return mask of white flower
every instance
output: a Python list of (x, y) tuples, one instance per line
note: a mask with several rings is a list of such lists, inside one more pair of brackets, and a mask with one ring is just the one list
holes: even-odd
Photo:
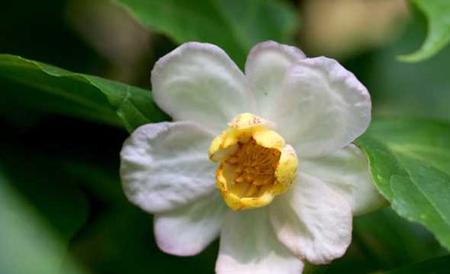
[(351, 241), (352, 215), (364, 213), (378, 206), (381, 200), (371, 182), (366, 159), (358, 148), (350, 143), (365, 131), (371, 119), (371, 100), (366, 88), (348, 71), (334, 60), (323, 57), (307, 58), (299, 49), (269, 41), (258, 44), (249, 52), (244, 75), (223, 50), (213, 45), (193, 42), (184, 44), (159, 60), (152, 71), (153, 98), (161, 108), (173, 117), (174, 121), (145, 125), (137, 129), (125, 143), (121, 153), (121, 175), (125, 192), (130, 201), (154, 215), (154, 229), (158, 246), (167, 253), (183, 256), (196, 255), (220, 235), (220, 249), (216, 267), (217, 273), (300, 273), (306, 260), (314, 264), (324, 264), (343, 255)]

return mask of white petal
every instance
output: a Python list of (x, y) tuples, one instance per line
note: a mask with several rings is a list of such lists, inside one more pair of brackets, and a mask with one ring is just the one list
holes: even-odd
[(212, 44), (189, 42), (180, 46), (159, 60), (153, 68), (151, 79), (154, 98), (159, 106), (176, 120), (192, 120), (218, 132), (224, 129), (229, 121), (238, 114), (253, 111), (254, 99), (243, 74), (223, 50)]
[(216, 264), (216, 272), (219, 274), (271, 274), (275, 273), (292, 274), (302, 273), (303, 263), (297, 258), (279, 242), (278, 242), (269, 222), (266, 209), (255, 209), (251, 210), (238, 212), (230, 212), (226, 215), (220, 241), (220, 246), (219, 255)]
[(351, 241), (352, 220), (351, 207), (343, 197), (332, 190), (324, 183), (318, 179), (304, 174), (300, 174), (297, 182), (294, 183), (292, 190), (284, 195), (277, 198), (270, 207), (270, 217), (271, 221), (279, 240), (295, 254), (314, 264), (325, 264), (336, 258), (341, 257), (345, 252)]
[(129, 200), (149, 212), (157, 212), (174, 209), (208, 193), (215, 188), (215, 165), (209, 161), (207, 151), (213, 135), (191, 122), (160, 123), (145, 125), (139, 128), (125, 141), (121, 153), (121, 177), (125, 193)]
[(179, 208), (175, 210), (155, 215), (154, 222), (154, 231), (157, 243), (160, 249), (169, 254), (181, 256), (189, 256), (196, 255), (209, 245), (212, 241), (218, 237), (225, 213), (227, 209), (218, 191), (213, 190), (213, 192), (193, 203), (184, 207)]
[(352, 206), (352, 210), (354, 215), (364, 214), (381, 206), (384, 200), (374, 186), (369, 170), (367, 159), (359, 148), (352, 144), (330, 155), (316, 159), (312, 159), (303, 161), (301, 167), (301, 171), (318, 178), (336, 191), (343, 195)]
[(297, 64), (290, 68), (282, 90), (273, 103), (279, 107), (272, 117), (265, 117), (278, 125), (278, 129), (288, 142), (295, 147), (299, 157), (313, 157), (333, 152), (349, 144), (366, 130), (371, 118), (371, 101), (368, 91), (356, 78), (353, 74), (345, 69), (335, 60), (323, 57), (300, 60)]
[(269, 114), (273, 108), (273, 98), (280, 90), (288, 68), (294, 64), (297, 61), (305, 58), (305, 54), (295, 47), (279, 44), (273, 41), (267, 41), (258, 44), (252, 48), (246, 62), (245, 73), (253, 89), (259, 109), (259, 114), (263, 117), (269, 115)]

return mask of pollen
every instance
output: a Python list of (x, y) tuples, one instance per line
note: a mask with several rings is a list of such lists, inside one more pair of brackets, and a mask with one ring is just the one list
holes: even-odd
[(265, 206), (271, 203), (275, 196), (285, 192), (294, 180), (298, 164), (297, 157), (293, 148), (285, 143), (284, 139), (277, 133), (270, 129), (270, 123), (259, 117), (248, 113), (238, 115), (229, 123), (229, 127), (212, 141), (209, 151), (209, 156), (211, 160), (219, 164), (216, 173), (216, 184), (222, 195), (226, 204), (233, 210), (238, 210), (254, 208)]

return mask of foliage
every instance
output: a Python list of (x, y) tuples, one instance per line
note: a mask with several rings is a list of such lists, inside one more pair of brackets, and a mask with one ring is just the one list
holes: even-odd
[(413, 53), (399, 57), (400, 60), (408, 62), (415, 62), (424, 60), (434, 55), (445, 47), (450, 40), (450, 2), (446, 0), (435, 0), (431, 1), (423, 0), (410, 0), (418, 9), (422, 11), (427, 18), (428, 22), (428, 34), (426, 39), (420, 49)]
[(15, 103), (74, 116), (118, 126), (122, 126), (131, 131), (138, 126), (151, 121), (160, 121), (165, 117), (152, 101), (148, 91), (139, 88), (93, 76), (70, 72), (53, 66), (11, 55), (0, 54), (0, 79), (5, 90), (2, 95)]
[(371, 128), (358, 142), (368, 155), (372, 175), (378, 189), (391, 203), (394, 210), (400, 215), (410, 220), (420, 222), (434, 233), (442, 245), (450, 249), (450, 200), (448, 196), (450, 189), (450, 124), (419, 120), (391, 120), (374, 121)]
[(144, 1), (134, 0), (115, 0), (125, 7), (144, 25), (166, 34), (178, 43), (190, 41), (210, 42), (222, 47), (240, 66), (244, 63), (248, 50), (257, 42), (271, 39), (281, 42), (288, 42), (296, 25), (295, 14), (287, 5), (279, 1), (269, 0), (251, 0), (247, 1), (233, 0), (207, 0), (203, 1), (187, 0), (169, 0), (165, 1), (153, 0)]
[(0, 235), (0, 271), (1, 273), (18, 274), (28, 273), (45, 274), (55, 274), (60, 273), (60, 266), (64, 263), (64, 273), (73, 274), (81, 274), (85, 273), (80, 267), (76, 265), (70, 260), (64, 261), (65, 251), (66, 247), (55, 237), (50, 233), (47, 225), (40, 218), (36, 217), (36, 213), (34, 209), (13, 190), (9, 182), (3, 174), (0, 174)]

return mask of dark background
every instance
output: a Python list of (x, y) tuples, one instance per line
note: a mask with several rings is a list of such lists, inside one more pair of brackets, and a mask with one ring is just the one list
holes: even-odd
[[(73, 257), (76, 263), (91, 273), (205, 273), (212, 273), (218, 246), (217, 242), (196, 257), (182, 258), (167, 255), (158, 250), (153, 237), (151, 216), (127, 202), (122, 192), (119, 177), (119, 153), (122, 143), (128, 135), (125, 130), (68, 117), (40, 110), (29, 109), (4, 99), (0, 106), (0, 163), (5, 174), (14, 189), (50, 228), (61, 242), (69, 244), (65, 261)], [(44, 1), (20, 0), (3, 3), (0, 12), (0, 52), (14, 54), (74, 71), (97, 75), (150, 89), (149, 77), (152, 64), (161, 56), (177, 46), (163, 35), (146, 30), (134, 23), (124, 12), (114, 10), (109, 16), (115, 16), (136, 30), (135, 45), (131, 42), (133, 54), (114, 55), (117, 49), (108, 51), (94, 42), (83, 32), (82, 23), (89, 18), (84, 12), (91, 9), (101, 13), (91, 1)], [(417, 116), (450, 120), (448, 83), (450, 52), (448, 48), (425, 62), (414, 64), (401, 63), (395, 59), (397, 55), (411, 52), (418, 48), (425, 36), (426, 20), (414, 9), (402, 23), (403, 27), (390, 39), (380, 45), (361, 47), (344, 55), (334, 55), (365, 84), (373, 96), (375, 115)], [(424, 260), (445, 253), (430, 234), (421, 227), (401, 219), (389, 209), (385, 209), (355, 219), (353, 243), (346, 255), (328, 267), (312, 268), (312, 273), (365, 273), (389, 269)], [(306, 3), (291, 2), (301, 18), (305, 18), (296, 38), (298, 44), (307, 54), (318, 55), (326, 52), (305, 42), (308, 25)], [(121, 31), (98, 37), (113, 45)], [(0, 90), (14, 88), (0, 81)]]

